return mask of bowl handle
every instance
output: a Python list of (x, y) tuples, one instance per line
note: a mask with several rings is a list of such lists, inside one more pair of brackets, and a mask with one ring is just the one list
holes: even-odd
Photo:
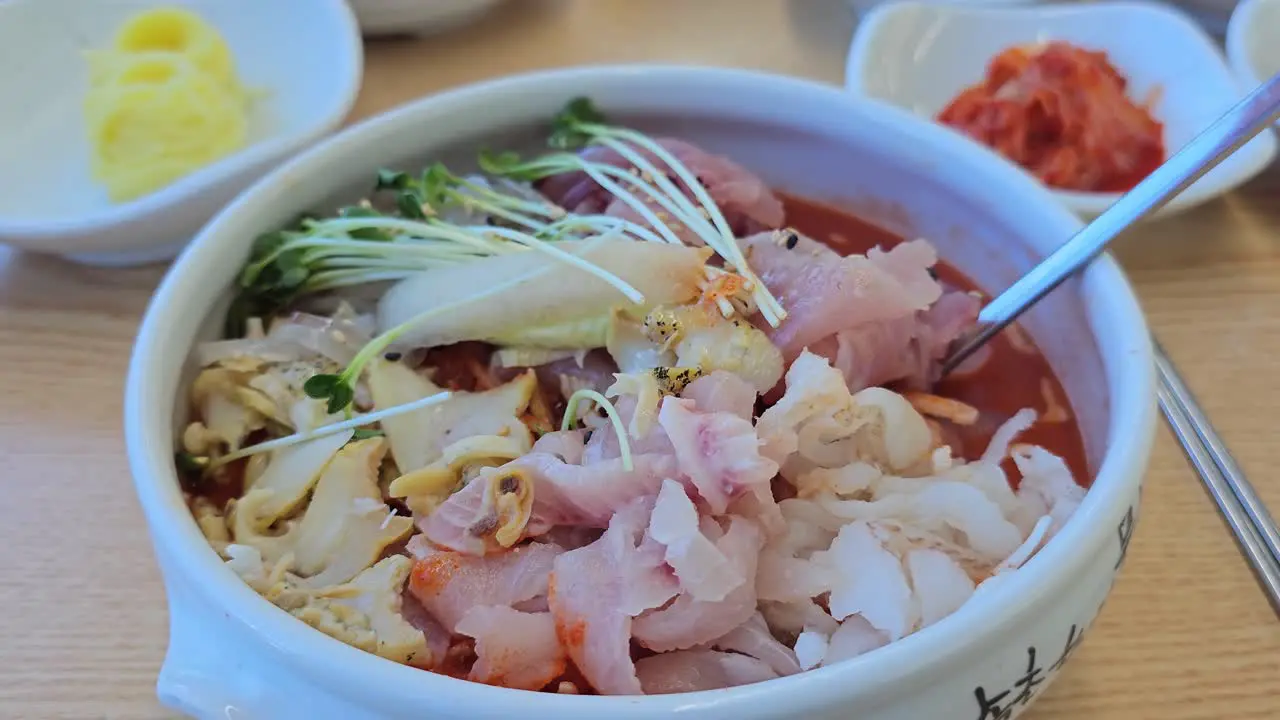
[(238, 720), (257, 720), (271, 717), (267, 684), (279, 673), (265, 673), (255, 655), (260, 655), (243, 637), (227, 616), (208, 607), (185, 589), (166, 581), (170, 617), (168, 649), (157, 680), (157, 696), (162, 704), (195, 719), (234, 718)]
[(264, 638), (206, 601), (179, 572), (165, 572), (170, 616), (170, 636), (168, 650), (157, 680), (157, 696), (162, 704), (197, 720), (311, 720), (318, 717), (340, 717), (346, 720), (368, 720), (378, 716), (365, 708), (359, 708), (279, 661), (268, 638)]

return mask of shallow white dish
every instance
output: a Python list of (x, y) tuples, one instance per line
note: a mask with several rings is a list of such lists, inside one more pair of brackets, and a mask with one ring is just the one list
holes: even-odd
[(22, 100), (0, 104), (0, 242), (36, 252), (60, 254), (96, 264), (130, 264), (171, 258), (215, 212), (270, 166), (339, 126), (356, 98), (362, 72), (362, 45), (354, 18), (344, 0), (179, 0), (173, 4), (191, 6), (219, 30), (233, 51), (241, 79), (250, 87), (263, 89), (269, 94), (255, 105), (250, 120), (250, 139), (243, 149), (133, 202), (113, 204), (89, 174), (89, 150), (80, 106), (88, 83), (83, 51), (106, 45), (126, 18), (140, 10), (162, 4), (154, 1), (13, 0), (0, 4), (0, 45), (12, 61), (0, 63), (0, 97)]
[(1227, 28), (1226, 47), (1231, 66), (1247, 89), (1253, 88), (1280, 71), (1280, 0), (1242, 0), (1233, 11)]
[[(903, 2), (877, 8), (864, 19), (854, 38), (847, 62), (845, 84), (849, 90), (893, 103), (931, 119), (962, 89), (980, 81), (991, 58), (1011, 46), (1053, 39), (1104, 51), (1129, 81), (1131, 97), (1144, 98), (1157, 87), (1161, 95), (1153, 113), (1165, 126), (1165, 148), (1171, 155), (1242, 97), (1242, 88), (1221, 53), (1203, 30), (1183, 14), (1162, 5), (1133, 2), (1057, 5), (1010, 9), (967, 5)], [(1266, 130), (1168, 204), (1157, 214), (1168, 214), (1195, 206), (1241, 185), (1264, 169), (1276, 155), (1276, 138)], [(1102, 213), (1119, 195), (1052, 190), (1064, 205), (1086, 218)]]
[(349, 0), (363, 33), (368, 36), (399, 34), (432, 34), (452, 29), (478, 18), (502, 0)]
[[(765, 683), (694, 694), (639, 697), (595, 697), (528, 693), (475, 684), (402, 666), (349, 647), (299, 622), (261, 598), (225, 567), (192, 520), (177, 484), (171, 445), (183, 418), (192, 344), (216, 334), (235, 278), (256, 234), (278, 228), (299, 212), (350, 200), (367, 191), (377, 169), (443, 160), (461, 171), (480, 146), (530, 149), (544, 142), (550, 119), (572, 96), (587, 95), (618, 122), (683, 137), (738, 160), (775, 186), (811, 197), (844, 200), (854, 211), (903, 235), (930, 237), (947, 259), (986, 288), (1002, 288), (1080, 227), (1080, 222), (1027, 176), (974, 144), (901, 110), (820, 84), (752, 72), (689, 67), (605, 66), (547, 72), (502, 79), (436, 94), (356, 126), (293, 159), (246, 191), (207, 226), (176, 262), (154, 296), (136, 341), (126, 389), (125, 425), (130, 464), (166, 585), (171, 621), (170, 647), (157, 686), (164, 704), (200, 718), (372, 718), (635, 720), (678, 716), (755, 720), (792, 717), (897, 720), (977, 717), (979, 696), (994, 701), (998, 717), (1015, 718), (1052, 680), (1101, 607), (1119, 569), (1134, 523), (1155, 426), (1153, 366), (1148, 331), (1130, 286), (1106, 254), (1029, 314), (1026, 327), (1051, 359), (1080, 417), (1095, 481), (1077, 514), (1026, 566), (952, 616), (896, 643), (845, 663)], [(1034, 647), (1035, 683), (1018, 686)]]

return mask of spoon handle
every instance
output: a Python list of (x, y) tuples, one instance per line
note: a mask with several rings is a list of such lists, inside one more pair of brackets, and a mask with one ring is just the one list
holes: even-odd
[(946, 374), (1043, 297), (1101, 253), (1114, 238), (1131, 225), (1159, 208), (1272, 123), (1280, 114), (1280, 78), (1279, 74), (1266, 81), (1193, 139), (1049, 256), (985, 306), (979, 314), (977, 329), (947, 359), (941, 371)]

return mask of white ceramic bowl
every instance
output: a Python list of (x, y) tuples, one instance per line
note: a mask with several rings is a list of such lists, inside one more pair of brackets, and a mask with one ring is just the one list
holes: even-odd
[[(1047, 0), (937, 0), (941, 3), (959, 5), (976, 5), (1000, 7), (1014, 7), (1026, 5), (1037, 5)], [(864, 14), (877, 7), (892, 4), (904, 0), (845, 0), (859, 15)]]
[(83, 51), (108, 45), (117, 28), (134, 12), (161, 4), (153, 0), (113, 0), (107, 3), (78, 0), (12, 0), (0, 3), (0, 46), (8, 60), (0, 64), (0, 192), (0, 242), (36, 252), (59, 254), (89, 263), (125, 265), (171, 258), (228, 201), (271, 166), (339, 126), (356, 98), (362, 72), (362, 44), (354, 18), (344, 0), (176, 0), (175, 4), (190, 6), (217, 28), (232, 49), (243, 82), (268, 93), (251, 112), (248, 144), (241, 150), (139, 199), (114, 205), (90, 176), (88, 144), (81, 108), (88, 77)]
[[(845, 83), (849, 90), (892, 103), (931, 119), (964, 88), (980, 81), (991, 58), (1011, 46), (1051, 39), (1064, 40), (1083, 47), (1103, 50), (1129, 81), (1132, 97), (1143, 98), (1156, 87), (1162, 94), (1153, 114), (1164, 123), (1166, 152), (1176, 152), (1243, 96), (1242, 88), (1217, 47), (1199, 26), (1178, 11), (1156, 4), (1133, 2), (1087, 3), (1010, 9), (946, 3), (900, 2), (873, 10), (858, 28), (848, 58)], [(1276, 138), (1266, 130), (1164, 207), (1158, 214), (1169, 214), (1192, 207), (1239, 186), (1262, 171), (1276, 155)], [(1098, 215), (1116, 200), (1119, 194), (1053, 191), (1064, 205), (1086, 218)]]
[(398, 34), (428, 34), (441, 32), (454, 28), (478, 18), (502, 0), (349, 0), (363, 33), (368, 36), (376, 36)]
[[(1081, 225), (1035, 182), (980, 147), (895, 108), (808, 81), (749, 72), (706, 68), (629, 66), (572, 69), (506, 78), (437, 94), (351, 128), (291, 161), (242, 194), (187, 247), (156, 293), (137, 338), (127, 383), (125, 422), (130, 463), (168, 592), (172, 637), (157, 689), (164, 704), (202, 718), (370, 718), (633, 720), (678, 716), (749, 720), (790, 717), (883, 720), (970, 719), (979, 715), (976, 692), (1020, 713), (1055, 677), (1067, 648), (1086, 633), (1111, 587), (1132, 529), (1155, 426), (1152, 351), (1141, 311), (1120, 269), (1105, 255), (1028, 316), (1028, 329), (1048, 353), (1080, 414), (1096, 479), (1078, 513), (1031, 562), (951, 617), (890, 646), (846, 663), (760, 684), (697, 694), (642, 697), (588, 697), (527, 693), (474, 684), (391, 663), (342, 644), (301, 623), (261, 599), (223, 565), (187, 513), (176, 479), (171, 448), (183, 414), (193, 341), (213, 335), (238, 270), (256, 234), (276, 228), (304, 209), (324, 207), (365, 193), (376, 169), (440, 159), (460, 167), (480, 146), (530, 148), (545, 132), (554, 113), (572, 96), (587, 94), (616, 120), (654, 132), (670, 132), (734, 157), (775, 185), (813, 197), (844, 200), (859, 213), (904, 234), (930, 237), (950, 261), (988, 288), (1002, 288)], [(1036, 674), (1025, 682), (1030, 649)]]
[(1227, 28), (1226, 47), (1231, 66), (1248, 90), (1280, 72), (1280, 0), (1244, 0), (1235, 7)]

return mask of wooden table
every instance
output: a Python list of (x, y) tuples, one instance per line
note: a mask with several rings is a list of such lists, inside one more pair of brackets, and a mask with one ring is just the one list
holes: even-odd
[[(153, 683), (167, 643), (165, 599), (127, 471), (121, 431), (121, 383), (136, 326), (162, 268), (110, 271), (77, 267), (54, 258), (0, 253), (0, 570), (0, 716), (35, 718), (157, 718), (171, 716), (155, 700)], [(1125, 570), (1095, 629), (1062, 677), (1029, 715), (1034, 720), (1089, 718), (1104, 720), (1280, 717), (1280, 626), (1171, 437), (1162, 430), (1147, 481), (1146, 502)], [(761, 68), (838, 82), (854, 20), (837, 0), (517, 1), (483, 22), (436, 39), (379, 43), (369, 48), (364, 90), (354, 115), (360, 118), (433, 90), (516, 71), (581, 63), (659, 60)], [(1280, 349), (1280, 170), (1222, 201), (1133, 233), (1116, 251), (1141, 294), (1152, 324), (1273, 508), (1280, 508), (1280, 487), (1269, 472), (1280, 462), (1274, 427), (1280, 379), (1275, 355)]]

